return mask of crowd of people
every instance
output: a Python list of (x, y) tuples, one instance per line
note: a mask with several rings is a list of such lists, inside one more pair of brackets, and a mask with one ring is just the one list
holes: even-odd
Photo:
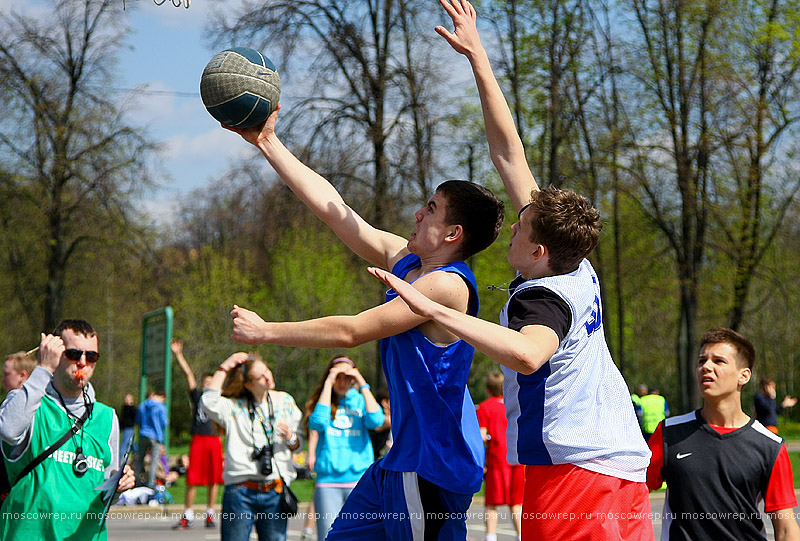
[[(517, 273), (497, 323), (478, 318), (477, 280), (465, 260), (494, 243), (504, 219), (504, 205), (492, 191), (470, 181), (443, 182), (416, 215), (409, 240), (372, 226), (347, 205), (334, 186), (295, 157), (276, 136), (277, 109), (262, 126), (232, 130), (258, 149), (282, 180), (352, 251), (372, 265), (368, 272), (388, 286), (384, 303), (355, 315), (335, 315), (297, 322), (267, 322), (255, 312), (235, 305), (230, 314), (235, 342), (343, 350), (379, 339), (387, 392), (376, 395), (351, 358), (339, 354), (329, 362), (303, 411), (290, 393), (278, 390), (269, 362), (253, 351), (233, 353), (198, 383), (177, 339), (170, 348), (185, 376), (191, 401), (192, 436), (186, 469), (186, 507), (175, 529), (193, 528), (197, 486), (208, 486), (204, 526), (219, 529), (223, 540), (246, 541), (254, 529), (260, 540), (286, 540), (288, 518), (296, 512), (291, 485), (298, 475), (293, 456), (308, 444), (307, 469), (315, 474), (313, 524), (318, 539), (343, 540), (467, 539), (466, 515), (475, 493), (485, 486), (486, 541), (496, 540), (498, 507), (508, 505), (519, 540), (654, 540), (649, 492), (667, 484), (662, 539), (764, 539), (760, 500), (779, 541), (800, 541), (800, 528), (792, 512), (797, 503), (786, 444), (777, 434), (777, 412), (797, 402), (788, 395), (778, 405), (774, 381), (764, 378), (752, 418), (743, 411), (742, 391), (753, 376), (755, 346), (742, 334), (719, 326), (701, 338), (696, 374), (703, 407), (673, 418), (659, 389), (639, 389), (632, 396), (604, 341), (600, 279), (587, 258), (598, 244), (602, 226), (599, 214), (586, 197), (553, 186), (540, 190), (527, 164), (523, 145), (478, 33), (476, 12), (468, 0), (439, 0), (453, 27), (435, 29), (448, 45), (468, 61), (478, 88), (490, 155), (517, 216), (507, 258)], [(98, 401), (90, 382), (100, 356), (97, 332), (84, 320), (65, 320), (50, 334), (42, 334), (35, 363), (25, 352), (8, 357), (3, 371), (8, 395), (0, 407), (0, 445), (10, 487), (0, 515), (0, 539), (106, 539), (105, 522), (85, 519), (102, 511), (114, 493), (156, 484), (169, 422), (163, 389), (154, 389), (137, 409), (127, 396), (119, 420), (114, 410)], [(467, 385), (475, 349), (501, 365), (486, 380), (487, 399), (476, 407)], [(119, 458), (139, 428), (133, 470)], [(48, 511), (69, 512), (69, 519), (14, 519)], [(215, 513), (218, 486), (223, 486), (221, 515)], [(107, 481), (107, 491), (94, 490)]]

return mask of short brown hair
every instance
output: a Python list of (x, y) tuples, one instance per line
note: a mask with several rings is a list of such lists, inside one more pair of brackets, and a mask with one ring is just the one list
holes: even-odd
[(461, 225), (464, 232), (464, 239), (461, 250), (461, 258), (466, 259), (490, 246), (498, 236), (504, 220), (504, 204), (491, 190), (478, 184), (462, 180), (448, 180), (438, 186), (436, 192), (442, 194), (446, 200), (445, 221), (447, 225)]
[(701, 351), (708, 344), (726, 343), (734, 347), (737, 353), (736, 363), (739, 368), (748, 368), (752, 370), (755, 360), (755, 349), (751, 341), (739, 333), (728, 328), (722, 327), (716, 327), (705, 332), (701, 339), (700, 347)]
[(503, 396), (503, 385), (504, 377), (503, 373), (499, 372), (492, 372), (487, 375), (486, 382), (486, 388), (489, 393), (494, 397)]
[(26, 355), (26, 351), (20, 351), (15, 353), (9, 354), (4, 361), (10, 361), (14, 371), (18, 373), (26, 372), (29, 377), (37, 364), (36, 358), (32, 355)]
[(532, 229), (531, 241), (546, 246), (549, 252), (549, 268), (556, 274), (564, 274), (574, 271), (585, 257), (598, 245), (602, 228), (599, 212), (593, 207), (587, 198), (570, 190), (563, 190), (551, 186), (542, 190), (534, 190), (531, 195), (530, 210), (530, 217)]

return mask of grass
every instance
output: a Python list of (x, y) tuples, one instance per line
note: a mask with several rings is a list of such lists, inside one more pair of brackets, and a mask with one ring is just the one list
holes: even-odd
[(788, 440), (800, 440), (800, 423), (786, 418), (785, 416), (779, 416), (778, 430), (781, 437)]

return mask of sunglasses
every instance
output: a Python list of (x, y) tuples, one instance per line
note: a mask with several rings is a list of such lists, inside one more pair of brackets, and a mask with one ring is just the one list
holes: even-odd
[(95, 351), (87, 351), (76, 349), (67, 349), (63, 352), (68, 360), (76, 362), (80, 360), (85, 353), (86, 361), (90, 363), (94, 363), (98, 361), (99, 357), (99, 353)]

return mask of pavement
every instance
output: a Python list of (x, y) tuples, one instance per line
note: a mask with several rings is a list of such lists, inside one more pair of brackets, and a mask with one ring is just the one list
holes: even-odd
[[(204, 540), (220, 540), (219, 528), (211, 529), (205, 528), (199, 519), (191, 529), (180, 531), (172, 530), (172, 526), (177, 523), (183, 510), (180, 505), (154, 507), (146, 506), (136, 506), (130, 507), (116, 506), (111, 508), (108, 520), (108, 541), (179, 541), (183, 539)], [(467, 541), (483, 541), (485, 531), (482, 498), (476, 497), (473, 501), (467, 520), (468, 534)], [(516, 541), (516, 534), (507, 508), (498, 510), (499, 517), (497, 541)], [(655, 492), (650, 495), (654, 529), (656, 539), (660, 539), (661, 525), (661, 512), (663, 508), (665, 492)], [(290, 520), (287, 535), (289, 541), (300, 540), (302, 536), (302, 529), (308, 507), (308, 503), (300, 503), (300, 515)], [(768, 540), (775, 541), (770, 521), (766, 520)], [(795, 508), (795, 515), (799, 516), (800, 509)], [(258, 539), (254, 532), (250, 539)], [(309, 538), (315, 540), (316, 536)]]

